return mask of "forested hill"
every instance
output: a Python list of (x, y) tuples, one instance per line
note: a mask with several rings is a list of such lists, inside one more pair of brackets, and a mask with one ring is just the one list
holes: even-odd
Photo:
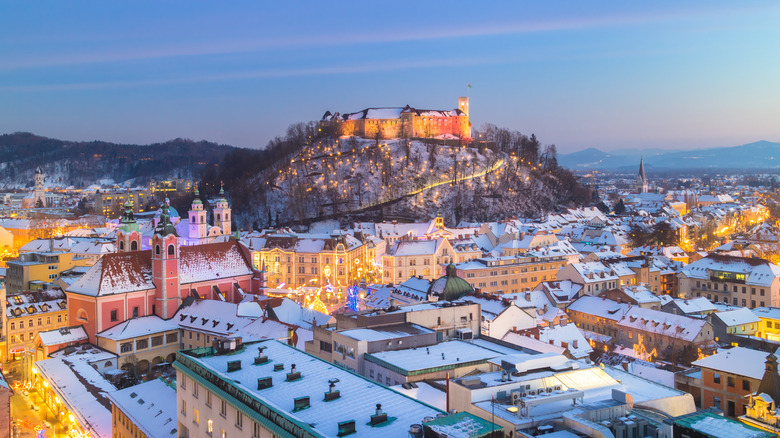
[(199, 178), (207, 168), (223, 161), (226, 155), (238, 148), (204, 141), (194, 141), (180, 138), (162, 143), (147, 145), (119, 144), (101, 141), (83, 142), (74, 142), (39, 136), (29, 133), (0, 134), (0, 187), (13, 188), (27, 187), (31, 185), (35, 168), (40, 166), (47, 175), (47, 184), (82, 187), (101, 182), (120, 182), (132, 180), (142, 183), (150, 178), (158, 179), (167, 177), (190, 178)]

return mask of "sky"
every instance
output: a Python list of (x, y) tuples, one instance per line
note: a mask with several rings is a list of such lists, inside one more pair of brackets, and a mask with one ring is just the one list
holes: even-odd
[(780, 2), (663, 1), (643, 2), (522, 1), (262, 2), (135, 1), (131, 2), (25, 2), (0, 0), (0, 133), (23, 131), (73, 141), (99, 140), (146, 144), (180, 137), (255, 148), (263, 148), (272, 137), (283, 135), (289, 124), (320, 119), (325, 111), (354, 112), (367, 107), (404, 106), (432, 109), (456, 109), (458, 96), (469, 95), (472, 126), (490, 123), (535, 136), (565, 153), (593, 147), (608, 151), (627, 149), (683, 149), (738, 145), (760, 140), (780, 141)]

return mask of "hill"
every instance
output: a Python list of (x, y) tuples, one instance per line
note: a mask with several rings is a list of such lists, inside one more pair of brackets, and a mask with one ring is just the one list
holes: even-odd
[(710, 148), (682, 151), (666, 151), (654, 150), (650, 151), (628, 150), (612, 153), (608, 153), (592, 148), (568, 154), (559, 155), (559, 162), (562, 166), (573, 169), (586, 170), (592, 169), (603, 170), (633, 170), (637, 168), (640, 155), (643, 156), (646, 168), (677, 170), (690, 169), (771, 169), (780, 167), (780, 143), (771, 142), (764, 140), (739, 146)]
[(35, 168), (40, 166), (47, 175), (47, 183), (65, 186), (83, 187), (100, 182), (120, 182), (131, 180), (142, 183), (151, 178), (159, 179), (168, 177), (189, 178), (197, 177), (208, 167), (220, 163), (227, 153), (237, 148), (203, 141), (197, 142), (180, 138), (162, 143), (147, 145), (119, 144), (99, 141), (87, 142), (73, 142), (39, 136), (29, 133), (0, 134), (0, 187), (9, 188), (31, 187)]

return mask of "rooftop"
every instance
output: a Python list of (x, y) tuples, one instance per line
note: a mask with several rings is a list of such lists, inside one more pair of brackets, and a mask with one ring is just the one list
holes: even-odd
[[(425, 417), (439, 415), (441, 411), (313, 356), (274, 340), (269, 340), (244, 345), (242, 349), (226, 355), (215, 355), (213, 349), (197, 349), (177, 353), (175, 367), (205, 385), (219, 385), (230, 393), (236, 393), (246, 415), (267, 421), (265, 415), (279, 414), (288, 421), (279, 425), (300, 436), (336, 437), (339, 429), (339, 423), (352, 420), (358, 436), (405, 436), (411, 424), (420, 424)], [(383, 412), (387, 414), (387, 420), (375, 426), (370, 425), (371, 416), (375, 413), (374, 404), (381, 404)], [(336, 380), (334, 389), (339, 391), (339, 397), (325, 402), (322, 395), (329, 390), (329, 382)], [(270, 360), (264, 364), (254, 365), (254, 359), (258, 354), (257, 347), (266, 347), (264, 354)], [(264, 389), (257, 389), (257, 381), (262, 378), (272, 378), (272, 386)], [(309, 406), (295, 410), (295, 400), (301, 397), (309, 397)], [(292, 364), (296, 364), (296, 372), (300, 372), (300, 378), (287, 377)], [(241, 362), (241, 368), (234, 371), (227, 372), (228, 363)], [(283, 371), (274, 371), (274, 365), (284, 365)]]

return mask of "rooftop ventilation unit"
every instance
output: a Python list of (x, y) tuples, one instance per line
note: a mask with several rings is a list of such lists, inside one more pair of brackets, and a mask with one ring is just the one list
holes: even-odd
[(338, 432), (336, 436), (341, 437), (349, 435), (356, 433), (355, 424), (355, 420), (348, 420), (350, 421), (338, 422)]
[(258, 348), (258, 355), (254, 360), (254, 364), (257, 365), (267, 363), (269, 359), (268, 357), (264, 355), (263, 351), (268, 347), (266, 346), (261, 346), (259, 347)]
[(301, 373), (296, 371), (296, 365), (292, 363), (291, 368), (291, 372), (287, 373), (286, 380), (289, 381), (293, 381), (297, 380), (301, 378)]
[(340, 392), (339, 390), (335, 390), (335, 383), (339, 383), (339, 379), (333, 379), (329, 380), (329, 388), (328, 392), (325, 392), (324, 397), (324, 401), (328, 402), (336, 399), (340, 398)]
[(294, 407), (293, 412), (296, 412), (310, 407), (310, 400), (309, 396), (304, 396), (306, 397), (299, 397), (294, 399)]
[(231, 372), (236, 371), (241, 369), (241, 361), (239, 360), (234, 360), (236, 361), (231, 361), (227, 362), (227, 372)]
[(278, 364), (274, 364), (274, 371), (282, 371), (284, 368), (284, 364), (280, 363), (276, 363)]
[(375, 414), (371, 416), (370, 420), (370, 424), (373, 426), (386, 422), (388, 418), (386, 413), (383, 413), (382, 408), (381, 410), (382, 405), (380, 404), (376, 404), (376, 409)]
[(272, 387), (273, 385), (272, 381), (272, 377), (266, 377), (264, 378), (258, 378), (257, 381), (257, 389), (260, 390)]

